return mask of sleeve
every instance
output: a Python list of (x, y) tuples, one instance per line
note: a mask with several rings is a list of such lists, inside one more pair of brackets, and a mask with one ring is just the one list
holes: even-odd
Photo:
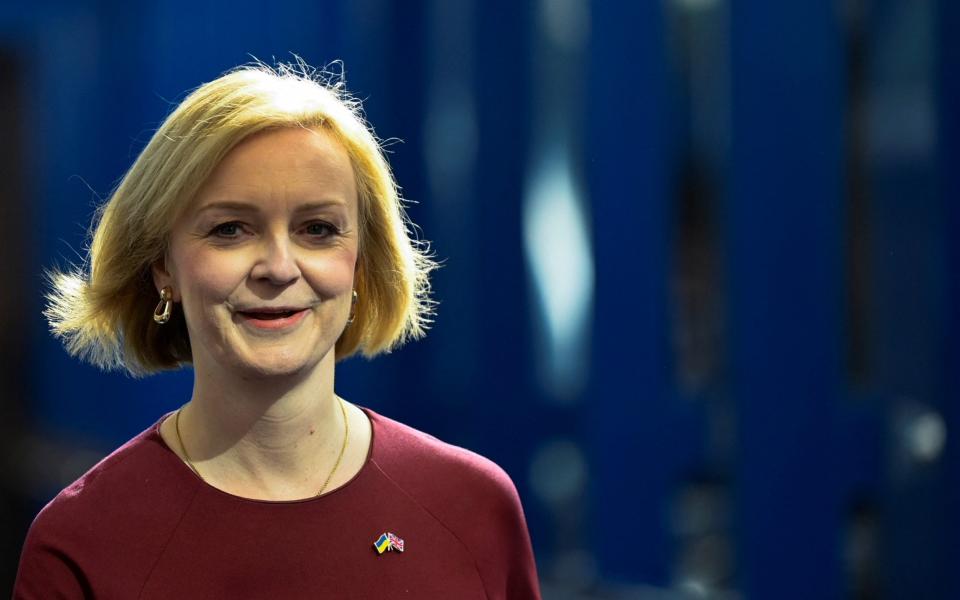
[(24, 543), (13, 591), (13, 600), (45, 600), (49, 599), (64, 600), (84, 599), (92, 597), (79, 566), (58, 545), (47, 532), (42, 512), (31, 526)]
[[(492, 564), (487, 565), (487, 572), (491, 583), (495, 584), (492, 590), (493, 598), (501, 598), (505, 600), (540, 600), (541, 596), (537, 571), (531, 541), (519, 495), (512, 481), (504, 472), (500, 470), (498, 502), (495, 509), (496, 539), (492, 540), (496, 546), (486, 553), (487, 558), (496, 562), (496, 567)], [(503, 589), (502, 597), (496, 588)]]
[(470, 460), (472, 468), (466, 471), (466, 478), (461, 480), (459, 487), (466, 502), (456, 505), (456, 514), (448, 513), (449, 521), (467, 543), (473, 554), (490, 600), (540, 600), (541, 596), (534, 554), (520, 498), (514, 483), (504, 470), (488, 459), (474, 455)]

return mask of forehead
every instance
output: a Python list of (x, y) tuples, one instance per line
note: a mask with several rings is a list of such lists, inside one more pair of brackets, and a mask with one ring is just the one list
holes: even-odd
[(232, 148), (215, 168), (198, 193), (197, 209), (208, 202), (226, 199), (255, 201), (282, 196), (288, 199), (309, 201), (334, 200), (355, 204), (357, 196), (356, 183), (351, 159), (345, 147), (334, 134), (322, 128), (289, 127), (259, 132), (248, 137)]

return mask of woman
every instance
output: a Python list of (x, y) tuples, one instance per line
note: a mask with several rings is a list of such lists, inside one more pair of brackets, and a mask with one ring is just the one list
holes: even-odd
[(108, 456), (46, 506), (34, 521), (23, 549), (14, 598), (458, 598), (538, 598), (539, 592), (529, 539), (516, 490), (506, 474), (491, 462), (343, 400), (334, 391), (335, 362), (359, 352), (371, 357), (423, 334), (430, 308), (428, 274), (434, 264), (409, 235), (410, 228), (379, 144), (342, 88), (322, 82), (302, 68), (241, 67), (195, 90), (162, 124), (105, 206), (96, 229), (86, 271), (55, 275), (47, 317), (70, 351), (104, 368), (123, 368), (136, 375), (192, 364), (196, 378), (189, 402)]

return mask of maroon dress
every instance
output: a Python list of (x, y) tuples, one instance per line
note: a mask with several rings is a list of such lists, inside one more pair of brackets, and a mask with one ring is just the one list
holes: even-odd
[(111, 454), (57, 496), (36, 517), (25, 542), (14, 592), (14, 599), (90, 598), (105, 599), (319, 598), (512, 599), (522, 600), (540, 597), (531, 545), (519, 498), (509, 477), (489, 460), (367, 410), (374, 434), (367, 462), (349, 483), (320, 497), (295, 501), (259, 501), (232, 496), (201, 481), (164, 442), (159, 433), (159, 422)]

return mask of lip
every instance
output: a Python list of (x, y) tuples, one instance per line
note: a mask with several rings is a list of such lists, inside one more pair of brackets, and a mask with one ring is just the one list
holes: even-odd
[[(306, 308), (301, 309), (281, 307), (272, 307), (270, 308), (258, 308), (247, 311), (236, 311), (234, 314), (240, 323), (250, 326), (259, 330), (274, 331), (292, 328), (299, 324), (309, 312)], [(256, 317), (257, 314), (271, 314), (286, 313), (293, 312), (289, 316), (265, 319)]]

